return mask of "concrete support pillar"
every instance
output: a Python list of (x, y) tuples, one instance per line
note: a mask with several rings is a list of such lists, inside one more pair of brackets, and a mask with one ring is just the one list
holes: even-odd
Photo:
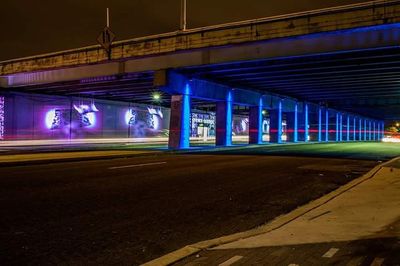
[(299, 114), (299, 141), (309, 142), (309, 112), (308, 105), (307, 103), (303, 103), (303, 109), (301, 114)]
[(254, 106), (250, 107), (249, 114), (249, 144), (262, 144), (262, 133), (263, 135), (262, 128), (262, 124), (263, 120), (262, 113), (262, 99), (260, 99), (260, 102), (259, 106)]
[(287, 141), (290, 142), (298, 142), (298, 107), (297, 102), (294, 107), (294, 110), (295, 111), (286, 113), (287, 131)]
[(307, 103), (305, 103), (304, 106), (304, 119), (305, 123), (303, 124), (305, 124), (304, 131), (304, 141), (307, 142), (309, 141), (309, 108)]
[(343, 114), (340, 114), (339, 117), (339, 125), (340, 123), (339, 130), (339, 141), (343, 141)]
[(359, 118), (359, 125), (358, 129), (359, 135), (359, 139), (357, 140), (362, 141), (363, 139), (362, 131), (363, 133), (362, 128), (362, 120), (363, 119)]
[(321, 142), (322, 140), (322, 111), (321, 107), (318, 107), (318, 142)]
[(380, 122), (377, 122), (377, 131), (376, 129), (377, 135), (377, 141), (381, 140), (380, 139), (381, 130), (380, 129)]
[(363, 129), (364, 133), (364, 141), (367, 141), (367, 130), (368, 132), (367, 123), (367, 119), (364, 119), (364, 131)]
[(169, 140), (168, 144), (169, 148), (176, 149), (182, 149), (189, 148), (190, 144), (189, 138), (190, 136), (190, 117), (191, 113), (190, 102), (190, 95), (189, 94), (185, 95), (172, 95), (171, 100), (171, 108), (170, 127)]
[(325, 141), (328, 142), (329, 140), (329, 111), (327, 108), (325, 111)]
[(372, 139), (372, 133), (371, 135), (372, 129), (371, 131), (372, 128), (371, 121), (368, 121), (368, 140), (371, 141)]
[(373, 121), (373, 140), (376, 141), (377, 140), (376, 123), (377, 122)]
[(349, 141), (350, 141), (350, 117), (351, 116), (347, 115), (347, 121), (346, 136), (346, 140)]
[(339, 128), (340, 124), (340, 114), (338, 113), (336, 113), (336, 129), (335, 140), (337, 143), (340, 139), (339, 134), (340, 136), (339, 132), (340, 126)]
[(270, 111), (270, 142), (273, 143), (282, 143), (282, 101), (279, 101), (278, 104), (277, 108)]
[(216, 109), (216, 146), (232, 146), (232, 111), (233, 107), (232, 100), (232, 92), (230, 91), (227, 96), (227, 100), (225, 101), (217, 102)]
[(353, 137), (353, 141), (354, 141), (358, 140), (355, 138), (357, 137), (356, 133), (357, 129), (356, 124), (356, 117), (354, 117), (353, 120), (353, 131), (352, 129)]

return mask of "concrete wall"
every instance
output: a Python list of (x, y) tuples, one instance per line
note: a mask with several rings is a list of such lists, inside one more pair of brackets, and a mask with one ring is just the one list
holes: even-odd
[(125, 138), (156, 137), (167, 136), (168, 132), (170, 113), (170, 109), (155, 107), (149, 110), (150, 106), (120, 102), (99, 100), (92, 101), (91, 99), (81, 98), (73, 98), (39, 95), (34, 95), (15, 93), (11, 93), (2, 96), (5, 98), (4, 114), (5, 112), (5, 121), (4, 140), (57, 139), (82, 138)]

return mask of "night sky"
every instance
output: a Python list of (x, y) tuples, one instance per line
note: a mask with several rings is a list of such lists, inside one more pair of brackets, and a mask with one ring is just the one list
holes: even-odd
[[(148, 35), (173, 31), (179, 28), (179, 22), (180, 0), (52, 0), (1, 0), (0, 7), (0, 27), (2, 31), (0, 39), (0, 60), (3, 60), (74, 48), (96, 44), (96, 38), (105, 25), (105, 10), (107, 6), (111, 9), (111, 28), (119, 40)], [(347, 4), (366, 2), (359, 0), (252, 0), (188, 0), (188, 28), (196, 27), (269, 16)]]

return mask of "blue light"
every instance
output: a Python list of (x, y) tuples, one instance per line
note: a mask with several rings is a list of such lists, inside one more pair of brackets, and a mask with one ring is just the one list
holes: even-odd
[(263, 120), (263, 101), (261, 96), (259, 100), (258, 111), (258, 121), (257, 126), (258, 124), (257, 139), (257, 143), (260, 144), (263, 142), (263, 132), (262, 128)]
[(296, 101), (295, 105), (294, 114), (294, 142), (298, 142), (298, 104)]
[(227, 97), (226, 110), (226, 144), (227, 146), (231, 146), (232, 144), (232, 91), (228, 91)]
[(282, 102), (280, 99), (278, 106), (278, 119), (277, 128), (278, 126), (277, 131), (277, 143), (282, 143)]
[(336, 113), (336, 131), (335, 140), (338, 141), (339, 141), (339, 113)]
[(322, 140), (322, 111), (320, 107), (319, 106), (318, 113), (318, 142), (321, 142)]
[(364, 119), (364, 141), (368, 140), (367, 139), (367, 121), (368, 120)]
[(326, 129), (325, 136), (325, 141), (328, 142), (329, 140), (329, 113), (328, 109), (326, 109), (325, 116), (325, 131)]
[(343, 141), (343, 116), (341, 113), (339, 117), (340, 119), (339, 134), (340, 141)]
[(371, 140), (372, 135), (371, 134), (371, 121), (367, 122), (369, 123), (368, 130), (368, 140)]
[(185, 88), (185, 94), (183, 94), (182, 101), (182, 108), (181, 123), (182, 129), (181, 127), (180, 142), (180, 148), (189, 148), (190, 146), (190, 118), (191, 114), (190, 93), (191, 89), (189, 83), (186, 83)]
[(305, 104), (304, 113), (305, 118), (304, 116), (305, 121), (304, 130), (305, 137), (304, 135), (304, 138), (305, 142), (308, 142), (309, 140), (309, 126), (308, 109), (308, 104)]

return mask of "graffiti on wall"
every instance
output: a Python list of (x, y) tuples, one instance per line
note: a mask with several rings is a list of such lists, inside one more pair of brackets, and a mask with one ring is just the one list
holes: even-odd
[(125, 122), (128, 127), (129, 131), (129, 136), (136, 137), (144, 137), (149, 135), (152, 136), (161, 135), (165, 133), (163, 129), (163, 121), (164, 115), (162, 109), (158, 107), (151, 107), (147, 106), (146, 108), (135, 107), (128, 109), (125, 113)]
[(99, 111), (93, 102), (92, 104), (88, 105), (83, 104), (77, 105), (73, 104), (73, 110), (66, 108), (58, 108), (52, 109), (46, 112), (45, 119), (46, 128), (51, 130), (55, 130), (64, 129), (73, 125), (70, 124), (74, 124), (79, 128), (90, 128), (95, 126), (96, 122), (96, 117), (95, 113)]
[(0, 140), (3, 140), (5, 135), (5, 98), (2, 96), (0, 96)]
[(96, 117), (95, 113), (99, 111), (96, 107), (94, 103), (89, 104), (91, 105), (86, 105), (82, 104), (77, 106), (78, 105), (73, 104), (74, 109), (78, 112), (79, 116), (79, 127), (84, 128), (82, 127), (87, 127), (89, 128), (95, 126), (96, 122)]

